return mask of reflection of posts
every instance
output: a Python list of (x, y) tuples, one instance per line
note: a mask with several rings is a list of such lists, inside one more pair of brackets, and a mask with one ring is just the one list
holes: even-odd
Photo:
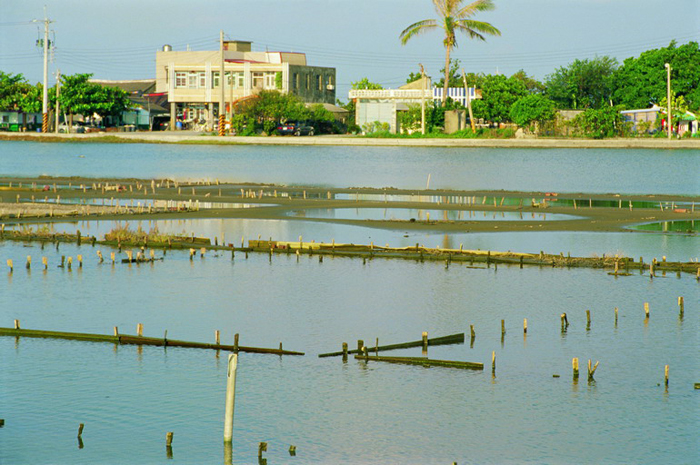
[(224, 441), (229, 443), (232, 441), (234, 409), (235, 405), (235, 385), (238, 354), (229, 354), (228, 362), (227, 385), (225, 407)]

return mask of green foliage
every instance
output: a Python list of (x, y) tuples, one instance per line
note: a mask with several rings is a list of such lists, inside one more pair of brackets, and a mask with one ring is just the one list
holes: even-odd
[(36, 95), (36, 88), (28, 83), (22, 74), (6, 74), (0, 70), (0, 111), (26, 111), (28, 112), (41, 111), (41, 105), (38, 110), (28, 110), (24, 109), (25, 105), (29, 102), (29, 96)]
[[(434, 133), (441, 132), (444, 127), (445, 117), (445, 110), (463, 109), (462, 105), (448, 98), (444, 106), (439, 102), (434, 101), (426, 102), (426, 133)], [(407, 111), (399, 112), (399, 120), (402, 132), (407, 133), (419, 132), (421, 127), (421, 104), (410, 104)]]
[(383, 89), (383, 86), (377, 83), (370, 82), (368, 78), (364, 77), (359, 81), (355, 82), (351, 82), (352, 90), (379, 90)]
[(310, 114), (310, 118), (315, 122), (331, 122), (335, 121), (334, 115), (321, 104), (313, 104), (309, 109)]
[(553, 120), (555, 116), (555, 105), (553, 101), (539, 94), (530, 94), (519, 99), (511, 106), (509, 114), (511, 121), (522, 127), (530, 126), (536, 122), (541, 124)]
[(623, 109), (619, 106), (608, 106), (597, 109), (589, 108), (574, 118), (572, 124), (577, 131), (582, 135), (586, 137), (591, 137), (595, 139), (623, 136), (627, 134), (629, 125), (620, 112)]
[(115, 87), (104, 87), (88, 81), (93, 74), (75, 74), (62, 76), (62, 85), (59, 100), (61, 107), (67, 112), (74, 114), (81, 114), (85, 116), (91, 116), (95, 113), (102, 117), (118, 115), (128, 107), (129, 101), (127, 97), (127, 93), (123, 90)]
[(512, 75), (509, 79), (502, 75), (488, 75), (478, 77), (476, 85), (482, 90), (482, 99), (474, 100), (472, 103), (473, 112), (475, 118), (482, 118), (488, 121), (497, 122), (505, 122), (510, 121), (510, 107), (520, 98), (528, 95), (528, 91), (522, 80)]
[(617, 59), (606, 56), (591, 59), (577, 60), (565, 67), (560, 67), (552, 74), (547, 76), (546, 87), (546, 92), (549, 98), (555, 102), (559, 108), (570, 109), (600, 108), (609, 104), (613, 91), (613, 77), (618, 67)]
[(235, 114), (231, 119), (231, 128), (234, 134), (240, 136), (250, 136), (255, 134), (255, 121), (253, 117), (247, 116), (243, 114)]
[(528, 76), (526, 72), (522, 69), (517, 72), (510, 77), (512, 77), (521, 80), (527, 89), (531, 94), (540, 94), (545, 92), (546, 86), (541, 82), (532, 77)]
[(362, 131), (366, 134), (371, 134), (384, 133), (389, 134), (390, 129), (390, 125), (385, 122), (376, 121), (372, 122), (366, 123), (362, 125)]
[(665, 68), (665, 63), (670, 63), (672, 70), (671, 74), (672, 88), (679, 96), (683, 96), (688, 103), (691, 110), (700, 110), (700, 47), (697, 42), (690, 42), (681, 46), (677, 47), (675, 42), (671, 42), (668, 47), (646, 51), (636, 58), (632, 57), (625, 60), (615, 76), (613, 98), (616, 103), (631, 109), (647, 108), (653, 103), (659, 103), (666, 93), (667, 72)]
[(275, 77), (275, 85), (276, 89), (281, 90), (283, 86), (283, 73), (281, 72), (276, 72)]
[(253, 120), (255, 124), (268, 134), (271, 134), (275, 127), (280, 121), (293, 120), (303, 120), (308, 119), (310, 113), (300, 98), (292, 94), (284, 94), (274, 90), (262, 90), (251, 103), (241, 111), (242, 115)]
[[(448, 86), (453, 88), (458, 87), (464, 87), (464, 82), (462, 76), (460, 72), (460, 63), (461, 65), (459, 58), (454, 60), (450, 60), (449, 79)], [(444, 87), (445, 79), (445, 68), (443, 67), (440, 72), (443, 76), (436, 84), (437, 87)]]

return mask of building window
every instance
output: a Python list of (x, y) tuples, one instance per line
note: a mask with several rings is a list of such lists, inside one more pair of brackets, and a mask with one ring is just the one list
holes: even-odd
[(299, 75), (298, 73), (294, 73), (294, 90), (299, 89), (300, 85), (300, 80)]
[(319, 91), (323, 90), (323, 79), (322, 75), (318, 75), (317, 77), (317, 81), (318, 89)]
[[(226, 71), (226, 75), (227, 79), (226, 84), (227, 88), (240, 89), (244, 88), (244, 72), (236, 72)], [(220, 84), (219, 85), (219, 80), (220, 72), (216, 71), (212, 73), (212, 88), (218, 88)]]
[(306, 74), (306, 90), (309, 90), (311, 86), (311, 75)]
[(332, 88), (334, 84), (333, 83), (333, 76), (331, 75), (329, 75), (327, 81), (329, 88)]
[(176, 72), (175, 75), (175, 87), (178, 88), (183, 88), (187, 87), (187, 73), (185, 72)]
[(274, 72), (267, 72), (265, 73), (264, 74), (264, 88), (267, 89), (276, 89), (276, 82), (275, 84), (276, 73)]
[(264, 73), (260, 72), (253, 72), (252, 75), (252, 87), (256, 89), (262, 89), (264, 85)]

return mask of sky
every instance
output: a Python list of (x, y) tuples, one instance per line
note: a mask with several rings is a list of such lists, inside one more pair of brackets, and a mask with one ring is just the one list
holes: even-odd
[[(41, 81), (43, 73), (42, 55), (36, 44), (40, 26), (29, 21), (44, 18), (44, 5), (50, 20), (55, 49), (50, 67), (50, 83), (56, 82), (53, 75), (59, 68), (63, 74), (91, 73), (98, 79), (145, 79), (155, 77), (155, 52), (168, 43), (176, 50), (217, 50), (220, 29), (228, 38), (253, 41), (253, 50), (306, 52), (308, 65), (335, 67), (337, 71), (337, 97), (345, 101), (351, 83), (366, 77), (387, 87), (397, 87), (405, 83), (410, 72), (418, 72), (420, 62), (434, 80), (439, 80), (445, 57), (441, 32), (435, 31), (416, 36), (403, 47), (398, 38), (401, 31), (414, 22), (437, 17), (431, 0), (198, 0), (120, 0), (116, 2), (101, 0), (0, 0), (0, 72), (21, 73), (32, 82)], [(667, 46), (673, 38), (680, 44), (700, 40), (700, 0), (495, 0), (496, 10), (476, 15), (474, 19), (491, 23), (501, 31), (501, 37), (489, 37), (483, 42), (457, 36), (458, 47), (452, 54), (467, 72), (512, 74), (521, 69), (541, 80), (556, 69), (578, 59), (609, 55), (621, 61), (649, 49)]]

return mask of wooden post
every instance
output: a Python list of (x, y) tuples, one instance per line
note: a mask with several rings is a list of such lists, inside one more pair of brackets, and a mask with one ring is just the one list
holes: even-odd
[(615, 319), (614, 317), (615, 327), (617, 327), (618, 321), (618, 309), (616, 306), (614, 309), (614, 310)]
[(111, 260), (113, 265), (114, 265), (115, 261), (115, 253), (113, 252), (111, 252), (110, 255)]
[(527, 334), (527, 318), (525, 318), (524, 321), (523, 326), (524, 334)]
[(196, 252), (197, 251), (193, 248), (190, 248), (189, 251), (189, 258), (192, 262), (194, 256)]
[(202, 247), (201, 249), (200, 247), (200, 257), (203, 258), (204, 258), (206, 252), (206, 248)]
[(15, 319), (14, 322), (14, 329), (16, 330), (20, 330), (20, 321), (19, 319)]
[(572, 361), (573, 374), (573, 378), (574, 382), (577, 382), (579, 378), (579, 362), (578, 358), (573, 358)]
[(115, 337), (119, 337), (119, 334), (118, 327), (116, 326), (113, 327), (113, 332)]
[(470, 325), (470, 327), (471, 339), (475, 339), (476, 335), (475, 332), (474, 325)]
[(590, 310), (586, 310), (587, 325), (586, 329), (589, 330), (590, 330), (591, 322)]
[(238, 355), (238, 353), (229, 354), (228, 360), (227, 383), (225, 406), (224, 440), (224, 442), (231, 442), (233, 434), (233, 425), (235, 402), (235, 387)]
[(682, 319), (684, 315), (684, 297), (680, 296), (678, 298), (679, 313), (679, 317)]
[(664, 372), (664, 383), (667, 388), (669, 384), (669, 365), (665, 365)]
[(83, 264), (82, 258), (83, 260), (83, 258), (81, 254), (78, 254), (77, 257), (79, 264), (79, 268), (82, 268)]
[(143, 325), (142, 323), (138, 323), (137, 326), (137, 336), (142, 337), (143, 335)]
[(423, 351), (427, 351), (428, 347), (428, 332), (424, 332), (426, 331), (422, 332), (422, 343)]
[(358, 352), (361, 352), (363, 347), (364, 347), (364, 341), (362, 340), (357, 340), (357, 348)]
[(258, 458), (261, 459), (262, 457), (262, 452), (266, 452), (267, 450), (267, 442), (261, 442), (259, 443), (258, 454)]
[(560, 316), (561, 322), (561, 328), (562, 332), (565, 332), (568, 326), (569, 326), (567, 314), (566, 313), (562, 313)]
[(343, 342), (342, 345), (342, 350), (343, 354), (342, 357), (343, 361), (347, 361), (348, 357), (348, 344), (345, 342)]
[(496, 375), (495, 374), (496, 370), (496, 358), (495, 351), (492, 351), (492, 374)]
[(42, 263), (44, 266), (44, 270), (47, 270), (48, 266), (48, 262), (46, 256), (42, 257)]
[(77, 437), (80, 438), (81, 438), (84, 427), (84, 425), (85, 424), (81, 423), (79, 425), (78, 433)]
[(216, 345), (220, 345), (220, 332), (219, 330), (215, 330), (215, 341)]
[(501, 321), (501, 336), (504, 337), (506, 333), (505, 325), (505, 321), (503, 318)]
[(8, 259), (7, 261), (7, 265), (9, 268), (11, 274), (13, 271), (13, 263), (12, 259)]
[(645, 318), (648, 319), (650, 315), (649, 304), (650, 303), (646, 302), (644, 304)]
[(598, 360), (593, 367), (591, 364), (591, 360), (589, 358), (588, 363), (588, 382), (590, 382), (594, 381), (594, 375), (599, 363)]
[(166, 435), (166, 447), (168, 447), (168, 448), (172, 446), (173, 436), (173, 432), (167, 432)]
[(234, 352), (236, 352), (237, 353), (239, 349), (239, 333), (236, 333), (234, 336)]

